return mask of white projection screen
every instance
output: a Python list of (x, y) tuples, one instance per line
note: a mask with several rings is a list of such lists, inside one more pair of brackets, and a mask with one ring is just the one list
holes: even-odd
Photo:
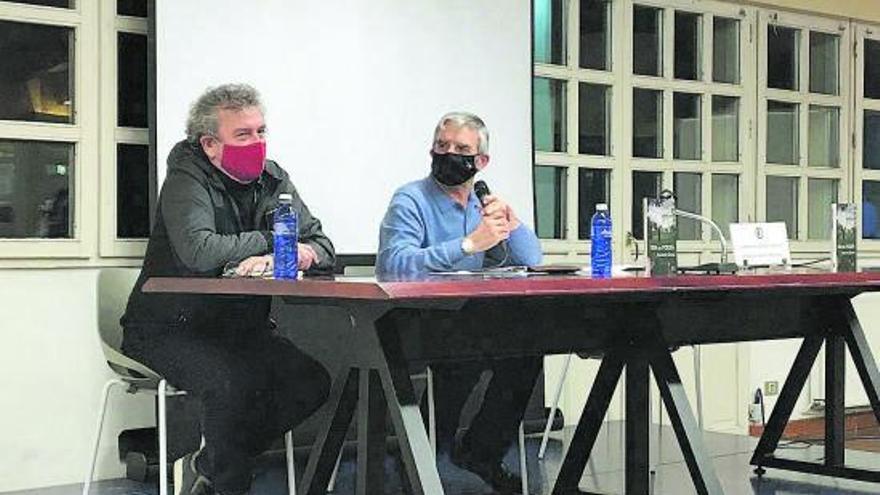
[(378, 242), (378, 227), (393, 191), (401, 184), (427, 176), (430, 168), (429, 152), (434, 125), (444, 112), (464, 109), (482, 116), (490, 129), (490, 165), (481, 175), (494, 191), (506, 199), (526, 223), (532, 224), (531, 77), (530, 0), (253, 0), (156, 0), (157, 139), (158, 179), (164, 180), (167, 155), (174, 143), (182, 139), (189, 105), (205, 88), (228, 82), (249, 82), (260, 91), (267, 109), (268, 155), (284, 167), (341, 254), (375, 254)]

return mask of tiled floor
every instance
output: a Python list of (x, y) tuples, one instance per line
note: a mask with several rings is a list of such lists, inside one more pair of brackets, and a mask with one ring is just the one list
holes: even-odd
[[(745, 436), (709, 433), (704, 437), (726, 495), (822, 495), (831, 494), (854, 495), (880, 494), (880, 484), (840, 480), (820, 476), (792, 473), (769, 469), (762, 479), (754, 475), (749, 460), (756, 440)], [(592, 460), (588, 465), (580, 488), (593, 493), (614, 494), (623, 492), (622, 466), (624, 441), (622, 424), (612, 421), (601, 431)], [(653, 494), (685, 495), (695, 493), (671, 428), (653, 429), (651, 461), (657, 468), (653, 478)], [(529, 438), (527, 445), (531, 492), (537, 494), (548, 494), (564, 448), (564, 437), (571, 433), (567, 429), (551, 441), (544, 461), (536, 460), (539, 438)], [(252, 491), (253, 495), (281, 495), (287, 493), (283, 455), (267, 455), (262, 459)], [(447, 493), (457, 495), (492, 493), (476, 477), (453, 466), (443, 452), (437, 459)], [(124, 480), (116, 480), (95, 484), (92, 495), (153, 495), (157, 493), (155, 485), (147, 485)], [(340, 469), (336, 493), (344, 494), (354, 493), (354, 449), (346, 454)], [(402, 493), (399, 476), (399, 465), (393, 455), (386, 459), (386, 494)], [(821, 459), (822, 447), (791, 443), (784, 454), (793, 458), (814, 460)], [(848, 463), (880, 470), (880, 454), (847, 450)], [(75, 495), (81, 491), (81, 485), (19, 492), (14, 495)], [(518, 466), (516, 451), (511, 449), (507, 462), (512, 467)], [(303, 471), (305, 455), (297, 459), (298, 473)]]

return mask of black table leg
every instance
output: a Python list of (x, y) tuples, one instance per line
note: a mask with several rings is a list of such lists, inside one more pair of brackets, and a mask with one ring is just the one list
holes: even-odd
[(702, 495), (709, 494), (722, 494), (723, 490), (715, 472), (711, 459), (703, 443), (701, 430), (693, 414), (684, 388), (670, 352), (663, 346), (656, 349), (651, 360), (652, 367), (659, 390), (688, 468), (697, 493)]
[(308, 495), (324, 495), (350, 423), (358, 400), (358, 381), (359, 371), (355, 368), (348, 368), (342, 370), (333, 382), (330, 395), (329, 402), (332, 411), (332, 416), (328, 422), (323, 425), (314, 442), (300, 486), (299, 492)]
[(572, 493), (577, 493), (577, 487), (603, 422), (607, 410), (623, 369), (624, 364), (617, 352), (607, 353), (602, 360), (599, 371), (593, 384), (574, 435), (567, 449), (557, 478), (554, 485), (552, 494), (557, 495)]
[(846, 301), (845, 305), (842, 306), (840, 318), (847, 328), (844, 333), (851, 358), (857, 370), (878, 423), (880, 423), (880, 373), (875, 359), (868, 344), (863, 330), (857, 318), (850, 301)]
[(386, 452), (385, 435), (385, 424), (386, 412), (385, 399), (378, 373), (374, 370), (360, 370), (360, 394), (358, 417), (357, 476), (357, 493), (361, 495), (380, 494), (384, 493), (384, 461)]
[(825, 440), (824, 444), (825, 454), (825, 465), (830, 466), (843, 466), (845, 462), (844, 454), (845, 434), (845, 342), (843, 337), (836, 333), (830, 333), (825, 340)]
[(430, 445), (417, 398), (414, 391), (407, 364), (397, 331), (392, 322), (384, 319), (372, 333), (377, 337), (376, 346), (380, 351), (377, 366), (389, 413), (397, 438), (406, 478), (410, 486), (412, 495), (431, 494), (444, 494), (433, 450)]
[(811, 336), (804, 339), (774, 407), (769, 420), (766, 424), (764, 430), (751, 460), (751, 464), (760, 467), (767, 456), (772, 456), (782, 436), (785, 427), (823, 342), (823, 338), (819, 336)]
[(650, 422), (649, 377), (649, 370), (648, 361), (642, 357), (628, 359), (626, 364), (625, 397), (625, 494), (630, 495), (647, 495), (649, 491), (649, 426)]

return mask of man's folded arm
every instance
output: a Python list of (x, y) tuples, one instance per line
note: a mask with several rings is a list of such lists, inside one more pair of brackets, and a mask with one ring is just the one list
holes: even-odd
[(218, 234), (215, 228), (214, 209), (206, 189), (191, 177), (182, 174), (172, 180), (166, 182), (160, 200), (160, 206), (172, 249), (186, 268), (198, 273), (205, 273), (221, 269), (227, 262), (238, 262), (248, 257), (264, 254), (270, 251), (264, 235), (257, 231), (251, 231), (234, 234)]

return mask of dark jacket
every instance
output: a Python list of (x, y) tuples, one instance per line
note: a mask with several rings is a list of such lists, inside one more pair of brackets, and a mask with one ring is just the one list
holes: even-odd
[(322, 230), (320, 221), (312, 215), (301, 199), (285, 171), (272, 161), (267, 161), (263, 172), (256, 184), (254, 219), (256, 230), (244, 231), (239, 215), (239, 209), (216, 169), (199, 147), (183, 141), (176, 144), (169, 155), (167, 173), (159, 198), (157, 210), (141, 273), (129, 298), (127, 309), (122, 321), (124, 326), (152, 324), (223, 327), (229, 325), (261, 325), (268, 317), (270, 298), (257, 296), (217, 296), (174, 294), (143, 294), (140, 289), (149, 277), (219, 277), (227, 263), (236, 263), (249, 257), (271, 252), (270, 233), (273, 213), (277, 206), (279, 193), (292, 193), (293, 207), (298, 214), (299, 242), (310, 244), (319, 256), (315, 270), (331, 270), (335, 263), (335, 248)]

